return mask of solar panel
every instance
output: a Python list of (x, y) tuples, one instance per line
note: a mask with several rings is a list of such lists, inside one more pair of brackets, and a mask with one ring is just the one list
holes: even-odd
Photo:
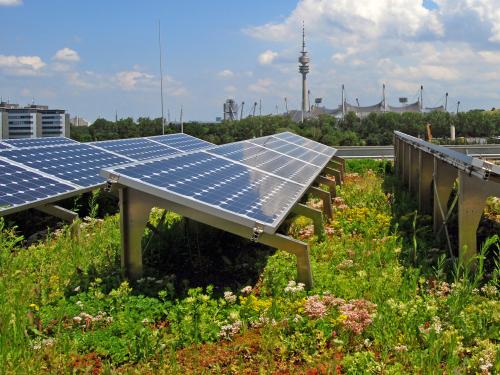
[(178, 150), (154, 141), (149, 140), (145, 138), (134, 138), (130, 139), (127, 139), (104, 141), (90, 143), (94, 146), (102, 148), (106, 150), (111, 151), (126, 157), (136, 160), (141, 160), (157, 158), (171, 155), (179, 153)]
[(319, 174), (321, 168), (294, 158), (271, 150), (246, 141), (241, 142), (232, 143), (210, 149), (207, 152), (221, 156), (270, 173), (275, 175), (289, 179), (301, 184), (310, 184), (315, 177)]
[(113, 154), (104, 150), (89, 145), (76, 143), (75, 145), (70, 144), (57, 146), (20, 149), (14, 149), (1, 151), (0, 155), (11, 160), (43, 172), (72, 182), (83, 187), (88, 187), (104, 183), (103, 178), (98, 175), (102, 168), (130, 162), (130, 160)]
[(326, 155), (286, 141), (276, 138), (273, 136), (268, 136), (250, 140), (250, 142), (254, 143), (271, 150), (296, 158), (300, 160), (314, 165), (318, 167), (323, 167), (330, 159), (330, 157)]
[(312, 150), (318, 152), (322, 153), (331, 157), (335, 154), (336, 150), (333, 148), (312, 140), (306, 138), (295, 134), (290, 132), (285, 132), (277, 134), (273, 136), (277, 138)]
[(160, 143), (177, 149), (184, 152), (206, 149), (214, 146), (213, 144), (191, 136), (186, 134), (179, 133), (175, 134), (165, 135), (151, 137), (147, 138)]
[(70, 192), (76, 188), (70, 185), (57, 180), (29, 170), (20, 166), (12, 164), (4, 160), (0, 160), (0, 212), (10, 208), (60, 195), (64, 193)]
[(307, 188), (307, 187), (253, 168), (201, 151), (153, 161), (145, 161), (125, 166), (105, 169), (104, 175), (118, 176), (118, 183), (154, 194), (169, 200), (248, 225), (252, 226), (257, 222), (267, 225), (268, 231), (274, 232), (283, 219)]
[(5, 149), (9, 149), (10, 147), (8, 145), (1, 142), (0, 143), (0, 150)]
[(11, 139), (7, 139), (3, 141), (3, 142), (16, 148), (36, 147), (43, 146), (49, 146), (71, 144), (78, 144), (78, 142), (68, 138), (64, 137), (44, 137), (42, 138), (29, 138)]

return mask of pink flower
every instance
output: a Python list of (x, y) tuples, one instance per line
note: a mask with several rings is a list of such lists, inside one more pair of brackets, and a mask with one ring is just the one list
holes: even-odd
[(315, 295), (308, 298), (307, 299), (304, 306), (304, 310), (306, 314), (309, 318), (320, 318), (326, 315), (327, 311), (327, 308), (325, 304), (321, 301), (318, 295)]
[(340, 306), (339, 310), (345, 317), (342, 323), (346, 329), (352, 332), (357, 335), (361, 333), (364, 329), (372, 323), (373, 315), (376, 309), (376, 305), (368, 301), (360, 299), (361, 300), (352, 300), (348, 303)]

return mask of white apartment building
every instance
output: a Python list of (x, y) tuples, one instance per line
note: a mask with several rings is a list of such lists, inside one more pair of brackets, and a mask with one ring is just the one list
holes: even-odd
[(53, 109), (49, 109), (48, 106), (36, 105), (35, 104), (24, 107), (20, 107), (16, 104), (9, 104), (4, 102), (0, 102), (0, 139), (19, 138), (52, 137), (58, 136), (65, 137), (69, 137), (70, 127), (69, 115), (63, 110)]

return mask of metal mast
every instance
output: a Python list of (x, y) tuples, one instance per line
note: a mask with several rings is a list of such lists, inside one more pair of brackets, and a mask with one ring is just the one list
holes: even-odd
[(159, 55), (160, 75), (160, 79), (161, 101), (161, 114), (162, 130), (162, 134), (165, 134), (164, 107), (163, 90), (163, 77), (162, 60), (162, 56), (161, 35), (161, 29), (160, 20), (158, 20), (158, 37), (159, 49), (160, 57)]
[(180, 117), (180, 127), (181, 133), (184, 133), (183, 128), (183, 107), (181, 104)]
[(302, 76), (302, 103), (301, 122), (305, 121), (304, 120), (304, 112), (306, 112), (308, 108), (307, 99), (307, 82), (306, 77), (309, 72), (309, 64), (310, 60), (305, 49), (305, 29), (303, 21), (302, 36), (302, 49), (301, 54), (298, 60), (300, 65), (299, 66), (299, 72)]

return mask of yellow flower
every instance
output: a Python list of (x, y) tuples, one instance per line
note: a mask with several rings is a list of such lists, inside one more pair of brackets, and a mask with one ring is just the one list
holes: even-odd
[(39, 310), (39, 306), (33, 303), (28, 306), (33, 310), (37, 311)]

